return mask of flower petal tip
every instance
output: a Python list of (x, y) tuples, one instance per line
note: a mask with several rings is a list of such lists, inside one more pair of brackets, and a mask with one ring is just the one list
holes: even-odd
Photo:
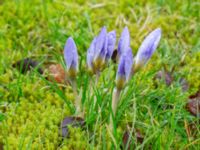
[(72, 37), (69, 37), (66, 42), (65, 46), (64, 47), (64, 57), (66, 64), (67, 67), (67, 71), (71, 70), (69, 69), (78, 70), (78, 57), (77, 48), (75, 43)]
[(155, 51), (158, 46), (159, 43), (161, 38), (162, 33), (161, 28), (156, 28), (158, 29), (153, 30), (151, 33), (146, 36), (139, 49), (136, 57), (135, 64), (137, 67), (135, 68), (139, 68), (143, 66), (144, 66), (151, 57)]
[(130, 35), (127, 25), (123, 30), (120, 37), (118, 45), (118, 54), (119, 56), (123, 54), (122, 53), (128, 48), (126, 47), (130, 47)]

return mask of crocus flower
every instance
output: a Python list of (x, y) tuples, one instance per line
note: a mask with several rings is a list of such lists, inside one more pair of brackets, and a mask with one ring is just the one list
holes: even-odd
[(87, 65), (89, 69), (89, 71), (93, 71), (94, 73), (94, 63), (93, 65), (94, 62), (93, 61), (95, 53), (95, 49), (96, 37), (95, 37), (92, 42), (87, 52)]
[(128, 47), (126, 51), (125, 49), (125, 51), (120, 58), (119, 65), (118, 64), (118, 69), (116, 77), (116, 84), (118, 85), (116, 85), (118, 89), (119, 89), (123, 88), (124, 84), (130, 79), (131, 71), (133, 63), (133, 56), (132, 51), (130, 47)]
[(96, 72), (96, 73), (102, 70), (105, 66), (105, 65), (111, 57), (115, 47), (116, 39), (116, 32), (114, 31), (112, 31), (108, 33), (107, 34), (106, 27), (103, 27), (100, 32), (98, 36), (94, 38), (94, 39), (91, 44), (87, 52), (87, 65), (90, 71), (94, 72), (92, 73)]
[(159, 28), (157, 29), (156, 29), (149, 34), (144, 40), (141, 45), (139, 49), (136, 57), (135, 62), (134, 70), (137, 70), (146, 64), (147, 62), (153, 54), (157, 47), (159, 43), (161, 36), (161, 29)]
[(128, 27), (125, 27), (122, 32), (119, 40), (118, 47), (118, 57), (120, 57), (123, 53), (126, 49), (127, 50), (128, 47), (130, 47), (130, 36), (129, 32)]
[(64, 49), (64, 58), (66, 63), (67, 69), (67, 71), (69, 75), (69, 77), (75, 77), (76, 74), (78, 70), (78, 57), (77, 48), (75, 43), (72, 37), (69, 37), (66, 42)]
[(96, 69), (100, 69), (103, 64), (103, 62), (104, 62), (107, 49), (107, 34), (106, 27), (103, 27), (101, 30), (100, 34), (96, 37), (95, 50), (94, 60), (94, 64)]
[[(115, 116), (117, 108), (118, 102), (119, 104), (119, 99), (121, 91), (127, 81), (130, 79), (132, 66), (133, 64), (133, 56), (132, 51), (130, 47), (127, 47), (121, 56), (119, 62), (116, 78), (116, 89), (115, 87), (113, 91), (112, 102), (112, 109), (114, 116)], [(111, 115), (111, 120), (110, 125), (112, 129), (113, 124), (112, 117)]]
[(108, 33), (107, 36), (107, 49), (106, 60), (108, 61), (111, 57), (113, 53), (115, 47), (116, 39), (116, 32), (114, 31), (112, 31)]
[(87, 65), (89, 69), (89, 71), (96, 72), (96, 71), (100, 71), (102, 67), (105, 60), (106, 55), (107, 51), (107, 34), (106, 27), (103, 27), (100, 32), (98, 36), (94, 38), (87, 52)]

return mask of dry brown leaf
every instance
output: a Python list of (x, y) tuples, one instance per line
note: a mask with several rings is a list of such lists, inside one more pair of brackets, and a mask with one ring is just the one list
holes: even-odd
[(161, 71), (158, 71), (154, 78), (155, 80), (159, 80), (163, 79), (168, 87), (169, 86), (172, 84), (172, 83), (174, 79), (173, 78), (170, 72), (163, 70), (159, 70)]
[[(131, 138), (130, 141), (128, 141), (131, 135), (130, 130), (126, 130), (123, 135), (123, 148), (127, 147), (128, 149), (129, 150), (134, 148), (134, 144)], [(142, 135), (138, 129), (135, 129), (137, 130), (132, 132), (132, 136), (133, 138), (136, 137), (134, 138), (138, 141), (136, 142), (142, 143), (144, 139), (143, 135)], [(127, 145), (128, 143), (128, 147)]]
[(29, 71), (36, 68), (39, 73), (42, 74), (43, 74), (43, 70), (42, 69), (38, 67), (39, 63), (37, 61), (30, 58), (27, 58), (20, 60), (13, 64), (12, 66), (16, 68), (22, 73), (24, 74), (25, 73), (28, 71)]
[(194, 94), (189, 96), (189, 100), (186, 106), (187, 110), (193, 115), (199, 117), (200, 117), (200, 90), (199, 90)]
[(65, 117), (61, 124), (62, 136), (65, 137), (69, 137), (69, 133), (70, 135), (68, 127), (69, 125), (73, 127), (83, 127), (85, 124), (85, 122), (83, 118), (79, 117), (69, 116), (70, 117)]
[(66, 75), (65, 71), (61, 65), (59, 64), (53, 64), (49, 66), (48, 69), (49, 75), (48, 80), (52, 81), (56, 81), (58, 83), (65, 83)]

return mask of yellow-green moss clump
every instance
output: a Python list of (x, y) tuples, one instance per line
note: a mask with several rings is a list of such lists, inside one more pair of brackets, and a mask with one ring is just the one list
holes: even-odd
[[(61, 122), (65, 116), (69, 116), (70, 112), (68, 108), (61, 98), (57, 94), (56, 92), (53, 92), (49, 89), (42, 89), (41, 84), (27, 84), (22, 86), (23, 96), (19, 98), (18, 102), (14, 101), (10, 103), (5, 109), (6, 118), (0, 125), (0, 143), (3, 143), (5, 149), (20, 149), (18, 148), (27, 149), (27, 148), (34, 149), (54, 149), (65, 146), (67, 143), (67, 147), (76, 148), (80, 147), (84, 142), (82, 132), (81, 130), (74, 135), (72, 139), (65, 139), (64, 142), (59, 134), (60, 129), (59, 128)], [(73, 94), (66, 94), (67, 100), (73, 100)], [(78, 141), (73, 139), (81, 138), (77, 140), (80, 142), (79, 146), (73, 143)], [(70, 93), (66, 91), (65, 93)]]
[[(7, 80), (2, 83), (6, 86), (0, 87), (1, 97), (4, 101), (5, 105), (0, 108), (6, 117), (0, 124), (0, 143), (2, 143), (5, 149), (59, 149), (87, 149), (92, 146), (97, 149), (101, 149), (104, 147), (110, 149), (112, 144), (112, 140), (109, 133), (107, 131), (106, 126), (102, 127), (100, 122), (95, 131), (90, 129), (86, 130), (83, 130), (80, 128), (69, 127), (69, 131), (70, 135), (69, 138), (62, 138), (61, 135), (60, 125), (64, 117), (72, 115), (72, 114), (62, 98), (59, 97), (57, 91), (53, 91), (49, 84), (48, 84), (36, 76), (33, 76), (28, 79), (27, 78), (30, 74), (25, 75), (21, 75), (17, 73), (13, 75), (8, 69), (5, 74), (7, 75)], [(62, 88), (62, 93), (66, 96), (66, 100), (69, 101), (74, 102), (74, 97), (70, 87)], [(2, 75), (0, 80), (4, 81)], [(21, 76), (20, 79), (15, 76)], [(10, 81), (10, 86), (7, 85)], [(21, 92), (18, 92), (20, 88)], [(20, 84), (16, 83), (20, 82)]]
[(197, 53), (193, 53), (191, 57), (191, 55), (187, 55), (184, 63), (186, 65), (181, 69), (182, 73), (184, 73), (186, 75), (186, 79), (187, 79), (190, 85), (190, 89), (191, 88), (195, 91), (197, 91), (200, 87), (200, 52), (195, 52)]
[(76, 128), (70, 127), (69, 128), (70, 137), (69, 138), (65, 138), (61, 146), (60, 145), (61, 149), (62, 150), (69, 150), (73, 149), (82, 150), (86, 149), (87, 145), (87, 133), (80, 128)]

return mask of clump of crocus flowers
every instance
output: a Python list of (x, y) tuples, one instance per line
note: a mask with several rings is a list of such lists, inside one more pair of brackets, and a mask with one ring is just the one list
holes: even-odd
[[(151, 57), (155, 51), (159, 43), (161, 36), (161, 28), (154, 29), (150, 34), (146, 36), (139, 49), (136, 56), (133, 56), (132, 51), (130, 44), (130, 34), (128, 28), (129, 27), (125, 27), (122, 32), (118, 42), (117, 52), (117, 56), (118, 68), (116, 73), (115, 86), (113, 90), (112, 99), (112, 112), (110, 115), (110, 121), (111, 129), (113, 124), (113, 120), (116, 114), (117, 108), (120, 98), (120, 94), (123, 89), (128, 81), (132, 78), (134, 74), (142, 68), (148, 61)], [(101, 73), (110, 62), (111, 57), (115, 48), (116, 42), (117, 41), (116, 36), (116, 31), (107, 32), (106, 27), (103, 27), (98, 35), (93, 39), (87, 52), (87, 67), (89, 71), (92, 75), (96, 75), (96, 82), (98, 82), (99, 77)], [(72, 86), (72, 88), (76, 97), (75, 105), (76, 109), (76, 115), (81, 115), (81, 101), (79, 96), (78, 98), (76, 83), (76, 77), (78, 70), (78, 57), (77, 48), (75, 43), (71, 36), (69, 37), (64, 48), (64, 57), (66, 64), (67, 74)]]

